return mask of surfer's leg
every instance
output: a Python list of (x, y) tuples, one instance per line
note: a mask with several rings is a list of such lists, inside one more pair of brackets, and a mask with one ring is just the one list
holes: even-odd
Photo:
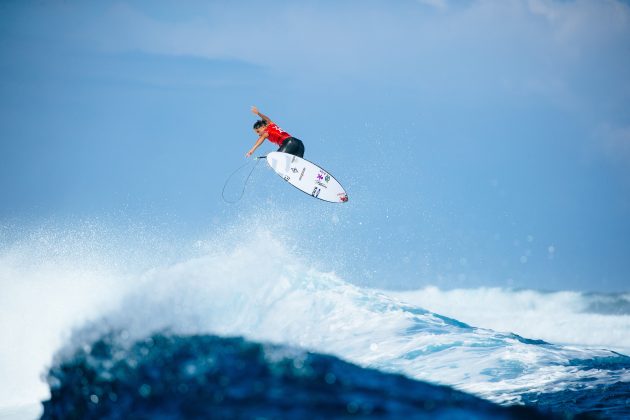
[(288, 137), (288, 138), (284, 140), (282, 144), (277, 151), (286, 153), (290, 154), (294, 154), (295, 144), (293, 141), (295, 139), (292, 137)]
[(303, 157), (304, 153), (304, 146), (302, 142), (298, 139), (290, 137), (285, 140), (277, 151), (286, 153), (294, 155), (299, 157)]

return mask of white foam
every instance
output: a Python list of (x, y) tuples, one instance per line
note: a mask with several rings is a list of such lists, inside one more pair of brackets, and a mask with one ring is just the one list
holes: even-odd
[(528, 338), (545, 340), (552, 343), (585, 346), (615, 350), (625, 354), (630, 354), (630, 294), (616, 296), (591, 294), (570, 291), (554, 292), (542, 292), (531, 290), (514, 290), (495, 288), (461, 289), (446, 291), (433, 287), (427, 287), (419, 290), (403, 292), (387, 292), (402, 300), (440, 314), (480, 327), (488, 328), (498, 331), (509, 331)]
[(0, 368), (0, 409), (10, 413), (10, 407), (29, 406), (49, 397), (48, 387), (41, 378), (52, 359), (54, 353), (70, 335), (71, 330), (80, 326), (85, 322), (115, 308), (118, 300), (130, 288), (125, 284), (127, 279), (117, 268), (116, 262), (109, 260), (98, 240), (85, 238), (85, 232), (48, 230), (27, 233), (23, 239), (0, 249)]

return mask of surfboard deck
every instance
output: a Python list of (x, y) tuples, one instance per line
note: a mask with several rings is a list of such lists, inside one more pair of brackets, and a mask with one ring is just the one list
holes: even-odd
[(339, 182), (328, 172), (311, 162), (304, 159), (287, 153), (279, 152), (272, 152), (266, 155), (267, 162), (272, 169), (287, 182), (307, 194), (324, 201), (335, 203), (342, 203), (348, 201), (348, 196), (346, 192)]

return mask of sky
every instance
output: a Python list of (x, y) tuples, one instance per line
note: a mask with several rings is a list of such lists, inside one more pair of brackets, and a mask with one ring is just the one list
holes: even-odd
[[(308, 244), (318, 263), (356, 284), (382, 288), (411, 289), (434, 285), (445, 289), (482, 286), (627, 293), (630, 285), (630, 4), (619, 0), (451, 0), (237, 1), (102, 1), (42, 0), (0, 2), (0, 237), (5, 243), (35, 227), (95, 220), (114, 226), (149, 225), (190, 241), (225, 226), (255, 225), (290, 231), (295, 245)], [(350, 202), (337, 206), (319, 202), (290, 188), (261, 164), (255, 166), (242, 201), (229, 205), (220, 196), (229, 174), (247, 162), (244, 155), (254, 142), (252, 104), (306, 145), (305, 157), (330, 171), (348, 190)], [(227, 184), (228, 193), (237, 193), (252, 162)], [(260, 153), (274, 150), (268, 142)]]

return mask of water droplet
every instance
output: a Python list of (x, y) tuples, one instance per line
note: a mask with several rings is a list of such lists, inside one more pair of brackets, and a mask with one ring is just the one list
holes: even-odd
[(347, 404), (347, 412), (351, 414), (353, 414), (357, 412), (359, 408), (359, 406), (358, 404), (354, 402), (351, 402)]
[(330, 372), (325, 375), (325, 382), (328, 384), (334, 384), (336, 381), (336, 376)]
[(151, 386), (147, 384), (143, 384), (139, 389), (139, 391), (140, 395), (144, 398), (147, 398), (151, 393)]

